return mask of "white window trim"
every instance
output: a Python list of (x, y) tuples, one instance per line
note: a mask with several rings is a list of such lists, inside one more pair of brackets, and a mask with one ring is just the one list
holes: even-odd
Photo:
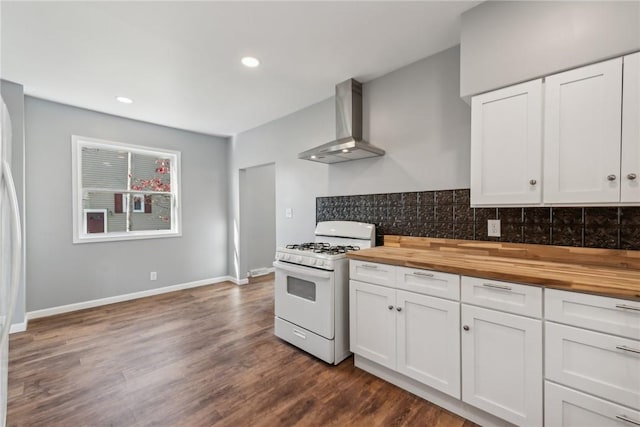
[[(180, 198), (182, 193), (180, 176), (181, 172), (181, 156), (179, 151), (170, 150), (124, 143), (87, 137), (72, 135), (72, 164), (73, 244), (83, 243), (102, 242), (174, 237), (182, 237), (181, 221), (182, 217), (182, 207)], [(175, 159), (170, 171), (170, 180), (175, 208), (172, 212), (171, 219), (171, 230), (144, 230), (125, 232), (97, 233), (86, 233), (84, 227), (81, 180), (81, 164), (82, 146), (89, 146), (108, 149), (118, 147), (133, 153), (148, 155), (156, 155), (160, 153), (171, 156)], [(146, 193), (143, 191), (134, 191), (137, 193)]]

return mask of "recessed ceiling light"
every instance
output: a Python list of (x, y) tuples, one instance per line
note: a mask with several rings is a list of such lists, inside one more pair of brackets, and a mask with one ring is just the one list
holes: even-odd
[(345, 153), (349, 153), (349, 149), (342, 149), (342, 152)]
[(122, 96), (116, 96), (116, 100), (122, 103), (127, 104), (132, 104), (133, 102), (134, 101), (130, 98)]
[(260, 61), (256, 58), (252, 57), (243, 57), (241, 60), (242, 64), (246, 66), (247, 67), (254, 68), (260, 65)]

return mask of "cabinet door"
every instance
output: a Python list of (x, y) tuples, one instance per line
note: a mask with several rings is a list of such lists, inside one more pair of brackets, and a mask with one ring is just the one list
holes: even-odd
[(640, 425), (640, 412), (570, 389), (547, 381), (545, 387), (545, 425), (551, 427), (631, 427)]
[(542, 117), (542, 80), (535, 80), (474, 97), (472, 103), (471, 164), (471, 205), (520, 204), (536, 204), (541, 202), (541, 197)]
[(621, 202), (640, 202), (640, 52), (624, 57), (623, 105), (622, 110), (623, 117), (622, 122), (622, 159), (621, 178), (622, 182), (621, 191)]
[(622, 57), (612, 60), (588, 66), (547, 77), (545, 81), (544, 138), (544, 203), (581, 203), (618, 202), (620, 198), (621, 103), (622, 99)]
[(460, 395), (460, 336), (459, 319), (460, 303), (398, 290), (396, 295), (397, 327), (397, 347), (398, 351), (397, 370), (405, 375), (459, 399)]
[(463, 328), (461, 333), (462, 353), (462, 400), (470, 404), (517, 425), (542, 426), (542, 330), (541, 321), (463, 304), (461, 317)]
[(396, 364), (396, 327), (395, 290), (386, 287), (350, 280), (350, 350), (354, 353), (395, 370)]

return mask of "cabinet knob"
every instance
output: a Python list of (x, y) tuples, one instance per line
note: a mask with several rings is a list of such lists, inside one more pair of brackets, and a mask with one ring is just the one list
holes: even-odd
[(627, 175), (627, 179), (631, 180), (635, 180), (637, 177), (638, 176), (634, 173), (630, 173)]
[(388, 305), (388, 309), (391, 310), (394, 308), (392, 305)]
[(402, 311), (402, 308), (400, 307), (396, 307), (396, 309), (398, 312)]
[(463, 328), (465, 331), (469, 331), (470, 329), (471, 328), (467, 325), (464, 325)]
[(537, 181), (535, 179), (531, 179), (529, 182), (529, 184), (533, 186), (537, 184)]
[(616, 180), (616, 176), (615, 174), (611, 174), (607, 176), (607, 179), (610, 181), (614, 181)]

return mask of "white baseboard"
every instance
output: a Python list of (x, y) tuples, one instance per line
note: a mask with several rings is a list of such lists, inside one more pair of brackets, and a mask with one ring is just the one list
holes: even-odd
[(272, 267), (268, 268), (266, 267), (262, 267), (264, 268), (259, 268), (251, 270), (249, 272), (247, 276), (250, 277), (258, 277), (266, 275), (274, 272), (276, 268)]
[(10, 334), (21, 332), (23, 332), (27, 330), (27, 325), (28, 321), (25, 317), (25, 321), (20, 323), (15, 323), (11, 325), (10, 330)]
[[(239, 285), (242, 280), (238, 280), (229, 276), (221, 276), (221, 277), (206, 279), (142, 291), (76, 303), (33, 311), (26, 313), (25, 329), (27, 320), (40, 318), (90, 308), (141, 298), (156, 295), (223, 282), (229, 281)], [(245, 283), (249, 281), (244, 279)]]

